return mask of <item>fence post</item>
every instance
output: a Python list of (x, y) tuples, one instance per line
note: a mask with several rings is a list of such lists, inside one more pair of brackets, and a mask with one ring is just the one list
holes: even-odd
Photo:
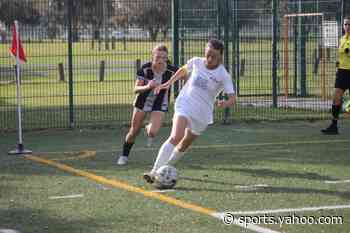
[(240, 71), (240, 76), (244, 76), (245, 74), (245, 58), (242, 58), (240, 64), (240, 70), (239, 73)]
[(278, 107), (277, 98), (277, 29), (278, 25), (277, 24), (277, 0), (273, 0), (272, 3), (272, 12), (273, 16), (272, 23), (273, 30), (272, 31), (272, 85), (273, 107), (276, 108)]
[[(179, 20), (179, 7), (178, 0), (172, 0), (172, 24), (173, 32), (172, 38), (173, 60), (174, 65), (177, 66), (179, 65)], [(178, 94), (179, 90), (179, 83), (177, 80), (174, 84), (174, 97), (176, 98)]]
[(68, 68), (69, 88), (69, 127), (72, 128), (74, 127), (74, 108), (73, 103), (74, 105), (73, 98), (73, 89), (74, 91), (73, 84), (73, 61), (72, 46), (73, 42), (72, 33), (72, 28), (73, 0), (68, 0), (68, 5), (67, 3), (68, 11)]
[(141, 67), (141, 60), (139, 59), (137, 59), (135, 63), (136, 71), (137, 72)]
[(59, 81), (65, 81), (64, 72), (64, 70), (63, 63), (59, 63), (58, 65), (59, 73)]
[(232, 44), (233, 50), (233, 59), (232, 72), (233, 72), (236, 83), (236, 95), (239, 96), (240, 92), (240, 71), (239, 73), (240, 67), (240, 50), (239, 35), (238, 16), (238, 0), (234, 0), (233, 5), (234, 3), (233, 10), (233, 34), (232, 38), (233, 40)]
[[(223, 9), (224, 17), (223, 21), (224, 27), (224, 44), (225, 48), (224, 53), (224, 64), (226, 68), (229, 72), (230, 69), (229, 64), (229, 35), (230, 30), (229, 29), (231, 25), (231, 20), (229, 6), (229, 0), (225, 0), (225, 4)], [(225, 124), (229, 124), (230, 108), (225, 108), (224, 111), (224, 116), (223, 123)]]
[(112, 42), (112, 50), (115, 50), (116, 46), (116, 38), (113, 36), (111, 40)]
[(105, 71), (105, 62), (103, 59), (100, 63), (99, 76), (99, 80), (100, 82), (104, 81)]

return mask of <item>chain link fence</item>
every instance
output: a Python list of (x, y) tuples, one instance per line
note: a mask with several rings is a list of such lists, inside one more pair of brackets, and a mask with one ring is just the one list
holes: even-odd
[[(195, 0), (191, 1), (179, 0), (108, 0), (94, 1), (72, 0), (2, 0), (0, 7), (0, 130), (16, 130), (16, 101), (15, 62), (9, 52), (11, 37), (10, 26), (16, 18), (20, 23), (20, 32), (27, 56), (28, 62), (21, 66), (23, 102), (23, 125), (25, 129), (83, 127), (90, 125), (114, 125), (128, 123), (132, 112), (133, 89), (136, 69), (151, 58), (151, 50), (158, 43), (165, 43), (170, 50), (171, 60), (178, 65), (182, 65), (193, 56), (203, 56), (205, 44), (210, 37), (217, 37), (225, 42), (224, 64), (230, 72), (237, 88), (238, 102), (234, 108), (215, 112), (215, 121), (224, 122), (239, 120), (320, 119), (328, 117), (332, 90), (335, 77), (336, 43), (341, 33), (341, 21), (347, 6), (344, 0), (281, 1), (271, 0)], [(175, 96), (183, 84), (177, 83), (174, 87)], [(166, 115), (169, 123), (171, 118), (171, 113)]]

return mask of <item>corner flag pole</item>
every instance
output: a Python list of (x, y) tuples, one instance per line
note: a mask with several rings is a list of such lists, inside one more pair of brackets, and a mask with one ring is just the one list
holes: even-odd
[(16, 86), (17, 108), (18, 130), (18, 141), (16, 149), (9, 151), (8, 154), (11, 155), (31, 154), (33, 152), (32, 151), (24, 149), (22, 131), (22, 120), (21, 107), (22, 103), (21, 88), (20, 69), (20, 65), (21, 61), (26, 61), (24, 51), (21, 45), (21, 43), (19, 35), (18, 25), (18, 21), (14, 21), (13, 35), (12, 46), (11, 50), (12, 54), (16, 57)]

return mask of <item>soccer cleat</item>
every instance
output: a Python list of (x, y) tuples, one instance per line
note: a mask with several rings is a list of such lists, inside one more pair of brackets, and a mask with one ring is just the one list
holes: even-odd
[(143, 177), (146, 182), (151, 184), (154, 183), (155, 177), (153, 173), (151, 172), (147, 172), (143, 174)]
[(117, 164), (122, 166), (127, 164), (128, 162), (128, 157), (126, 156), (120, 156), (117, 162)]
[(337, 125), (333, 124), (331, 124), (328, 128), (324, 129), (321, 130), (322, 133), (328, 135), (335, 135), (339, 134)]

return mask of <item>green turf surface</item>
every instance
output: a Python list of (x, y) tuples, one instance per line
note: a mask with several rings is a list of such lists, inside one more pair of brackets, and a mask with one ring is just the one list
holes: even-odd
[[(180, 177), (175, 191), (164, 194), (177, 199), (219, 212), (228, 211), (250, 211), (272, 209), (314, 207), (350, 204), (350, 192), (349, 183), (331, 184), (325, 183), (326, 180), (349, 180), (350, 120), (341, 120), (340, 125), (340, 135), (334, 136), (321, 135), (319, 129), (328, 125), (326, 121), (308, 122), (303, 121), (281, 122), (235, 122), (230, 125), (213, 125), (197, 140), (184, 158), (177, 166)], [(95, 181), (17, 156), (7, 156), (7, 151), (13, 148), (16, 141), (16, 133), (1, 133), (0, 139), (0, 229), (15, 229), (24, 233), (42, 232), (46, 233), (145, 232), (253, 232), (234, 225), (226, 226), (219, 220), (204, 214), (185, 209), (123, 189), (101, 184)], [(169, 127), (163, 128), (153, 148), (145, 148), (145, 137), (140, 135), (131, 154), (129, 166), (119, 167), (115, 165), (116, 159), (115, 154), (119, 152), (122, 139), (128, 129), (124, 128), (118, 129), (90, 129), (32, 131), (23, 133), (25, 145), (41, 158), (54, 159), (59, 163), (112, 180), (118, 180), (149, 191), (155, 189), (141, 179), (142, 173), (149, 170), (156, 155), (157, 150), (169, 133)], [(338, 209), (309, 212), (297, 212), (297, 216), (342, 216), (344, 224), (332, 225), (259, 225), (279, 232), (302, 233), (347, 233), (349, 228), (350, 209)], [(96, 151), (96, 156), (90, 158), (71, 160), (77, 154), (68, 152), (77, 152), (83, 150)], [(62, 196), (82, 193), (83, 197), (67, 199), (50, 199), (55, 196)], [(264, 187), (253, 188), (241, 187), (263, 183)], [(274, 215), (290, 215), (288, 213)]]

